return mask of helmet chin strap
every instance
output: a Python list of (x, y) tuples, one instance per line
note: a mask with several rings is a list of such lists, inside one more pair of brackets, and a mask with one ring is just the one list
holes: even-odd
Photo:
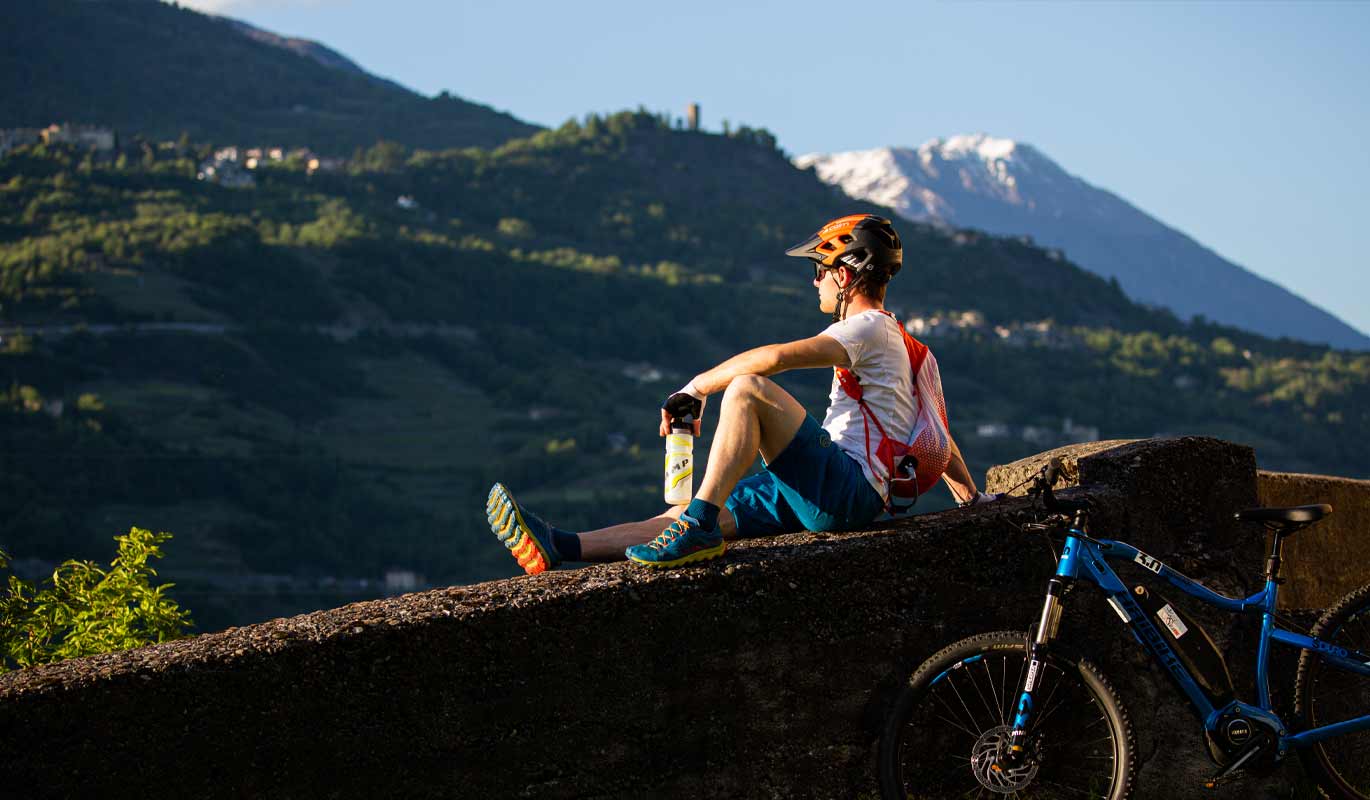
[(832, 322), (836, 323), (845, 319), (846, 306), (848, 306), (847, 293), (858, 285), (864, 276), (864, 273), (856, 275), (846, 287), (839, 286), (839, 291), (837, 295), (837, 304), (832, 316)]

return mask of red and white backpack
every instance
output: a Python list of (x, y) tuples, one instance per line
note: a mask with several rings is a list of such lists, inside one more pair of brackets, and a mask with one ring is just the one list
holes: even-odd
[[(929, 348), (909, 334), (900, 323), (899, 327), (910, 361), (914, 406), (916, 410), (915, 421), (908, 439), (902, 442), (889, 438), (882, 424), (865, 401), (858, 375), (845, 368), (835, 368), (838, 381), (846, 394), (858, 403), (863, 416), (867, 461), (880, 478), (878, 465), (882, 468), (888, 489), (887, 511), (891, 516), (905, 512), (914, 505), (919, 495), (931, 489), (944, 474), (951, 459), (951, 441), (945, 403), (936, 360)], [(880, 436), (872, 458), (870, 428), (872, 424)], [(893, 319), (898, 322), (889, 311), (880, 311)]]

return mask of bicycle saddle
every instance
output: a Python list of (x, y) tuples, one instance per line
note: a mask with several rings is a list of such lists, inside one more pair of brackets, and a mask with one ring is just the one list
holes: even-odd
[(1255, 508), (1238, 511), (1233, 516), (1238, 520), (1243, 521), (1271, 523), (1281, 526), (1303, 526), (1317, 521), (1332, 513), (1332, 507), (1328, 504), (1315, 504), (1294, 507), (1270, 508)]

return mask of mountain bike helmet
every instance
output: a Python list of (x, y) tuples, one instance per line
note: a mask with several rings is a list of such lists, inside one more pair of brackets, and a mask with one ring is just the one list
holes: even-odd
[(869, 214), (854, 214), (835, 219), (827, 223), (812, 237), (788, 249), (785, 255), (806, 258), (826, 267), (844, 266), (853, 270), (859, 277), (882, 268), (891, 276), (898, 272), (902, 265), (902, 244), (889, 219)]
[(837, 294), (837, 306), (833, 313), (833, 322), (840, 321), (844, 316), (848, 293), (868, 278), (879, 274), (882, 283), (899, 272), (902, 266), (902, 244), (889, 219), (869, 214), (856, 214), (837, 218), (827, 223), (812, 237), (788, 249), (785, 255), (809, 259), (819, 267), (834, 269), (846, 267), (854, 273), (855, 279)]

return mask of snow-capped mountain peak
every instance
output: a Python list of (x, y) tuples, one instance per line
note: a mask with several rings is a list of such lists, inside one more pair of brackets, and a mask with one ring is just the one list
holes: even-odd
[[(982, 133), (931, 139), (916, 148), (890, 147), (831, 154), (807, 154), (794, 159), (797, 167), (813, 167), (821, 180), (841, 186), (850, 195), (893, 207), (901, 216), (922, 221), (941, 221), (954, 224), (970, 198), (1026, 208), (1050, 216), (1059, 216), (1064, 212), (1050, 201), (1055, 189), (1079, 182), (1030, 145)], [(1054, 190), (1027, 194), (1022, 184), (1026, 180)]]
[(807, 154), (794, 159), (797, 167), (814, 169), (818, 178), (843, 189), (849, 196), (878, 203), (909, 219), (1010, 235), (1031, 235), (1040, 245), (1063, 249), (1071, 261), (1102, 276), (1116, 278), (1129, 295), (1144, 302), (1163, 305), (1186, 317), (1196, 314), (1272, 336), (1288, 336), (1359, 349), (1370, 346), (1370, 337), (1274, 284), (1218, 256), (1189, 237), (1142, 212), (1118, 196), (1075, 177), (1031, 145), (981, 132), (932, 139), (915, 148), (892, 147), (828, 154)]
[(937, 138), (930, 140), (919, 147), (918, 151), (921, 157), (931, 158), (935, 152), (944, 160), (954, 160), (966, 158), (972, 154), (984, 161), (1011, 159), (1018, 145), (1013, 139), (996, 138), (984, 133), (977, 133), (968, 135), (957, 135), (945, 139)]
[(893, 148), (880, 148), (872, 150), (839, 153), (802, 155), (794, 160), (800, 168), (814, 167), (821, 181), (839, 184), (847, 194), (889, 206), (903, 214), (909, 205), (905, 196), (911, 187), (910, 179), (896, 165)]

